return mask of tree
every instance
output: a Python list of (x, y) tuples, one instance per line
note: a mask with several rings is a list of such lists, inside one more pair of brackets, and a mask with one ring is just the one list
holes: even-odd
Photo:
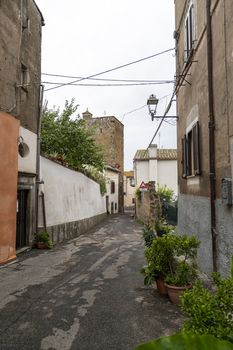
[(70, 103), (66, 101), (64, 109), (61, 113), (59, 109), (48, 110), (47, 108), (43, 111), (41, 133), (41, 150), (42, 154), (48, 157), (51, 157), (72, 168), (79, 171), (85, 172), (88, 166), (96, 168), (98, 170), (102, 171), (104, 166), (103, 155), (102, 149), (96, 145), (93, 135), (93, 130), (86, 127), (84, 120), (72, 117), (77, 110), (78, 105), (75, 105), (75, 101), (73, 98)]

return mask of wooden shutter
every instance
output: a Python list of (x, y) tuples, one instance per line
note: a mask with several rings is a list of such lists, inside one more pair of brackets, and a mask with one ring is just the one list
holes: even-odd
[(200, 144), (199, 127), (199, 122), (197, 122), (194, 126), (192, 130), (193, 136), (193, 148), (194, 166), (194, 173), (195, 175), (199, 175), (201, 174), (200, 157)]
[(187, 141), (186, 136), (185, 134), (183, 139), (182, 137), (182, 162), (181, 160), (182, 164), (182, 177), (185, 178), (187, 177)]

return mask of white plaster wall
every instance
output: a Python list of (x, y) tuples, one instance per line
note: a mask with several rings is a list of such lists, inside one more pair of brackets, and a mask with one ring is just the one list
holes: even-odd
[(34, 133), (22, 127), (20, 127), (19, 133), (19, 137), (21, 136), (29, 148), (29, 153), (26, 157), (21, 157), (18, 153), (18, 171), (27, 173), (36, 174), (36, 159), (37, 139), (37, 135)]
[(177, 161), (175, 160), (159, 160), (158, 163), (158, 177), (157, 184), (161, 186), (165, 185), (169, 188), (173, 190), (175, 195), (177, 196), (178, 192), (178, 188), (177, 169)]
[(136, 187), (140, 186), (140, 185), (143, 180), (146, 184), (149, 180), (149, 162), (147, 161), (135, 161), (134, 167), (135, 175)]
[[(113, 171), (106, 169), (105, 171), (106, 183), (107, 193), (106, 191), (106, 196), (109, 196), (109, 204), (108, 211), (111, 212), (111, 202), (113, 202), (114, 204), (113, 209), (113, 213), (118, 213), (119, 190), (119, 174)], [(115, 193), (111, 193), (111, 181), (114, 181), (115, 183)], [(117, 205), (117, 208), (115, 210), (115, 204)]]
[[(73, 171), (62, 166), (43, 157), (41, 157), (41, 174), (44, 184), (39, 187), (44, 192), (45, 198), (46, 218), (48, 227), (51, 226), (80, 220), (92, 217), (106, 212), (105, 197), (101, 195), (99, 184), (98, 184), (81, 173)], [(42, 217), (40, 212), (39, 226), (42, 226)]]

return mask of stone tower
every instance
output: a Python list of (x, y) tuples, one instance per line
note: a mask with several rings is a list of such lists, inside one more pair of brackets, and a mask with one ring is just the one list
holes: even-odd
[(95, 132), (95, 140), (97, 145), (102, 146), (104, 153), (104, 157), (106, 164), (118, 169), (120, 171), (119, 176), (119, 201), (118, 205), (119, 209), (119, 212), (123, 212), (124, 201), (123, 186), (124, 157), (124, 126), (116, 117), (112, 116), (108, 116), (93, 118), (91, 113), (87, 110), (83, 114), (83, 118), (86, 122), (88, 126), (93, 128)]

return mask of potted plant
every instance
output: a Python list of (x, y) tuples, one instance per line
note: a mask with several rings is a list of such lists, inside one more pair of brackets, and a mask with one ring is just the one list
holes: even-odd
[(197, 279), (198, 275), (198, 271), (196, 262), (197, 250), (201, 242), (194, 236), (181, 235), (177, 235), (174, 241), (173, 257), (170, 261), (169, 266), (169, 271), (165, 277), (165, 284), (167, 288), (169, 297), (172, 302), (176, 304), (180, 304), (180, 296), (183, 291), (191, 288), (193, 284)]
[(154, 281), (156, 281), (157, 286), (159, 293), (163, 295), (168, 293), (164, 284), (164, 279), (170, 271), (170, 265), (174, 255), (174, 245), (175, 235), (167, 234), (160, 237), (156, 237), (152, 242), (150, 247), (146, 248), (145, 253), (148, 265), (142, 272), (143, 272), (145, 276), (144, 283), (146, 284), (150, 284)]
[(36, 247), (39, 249), (51, 249), (53, 246), (52, 240), (50, 238), (49, 234), (46, 232), (41, 232), (43, 233), (39, 233), (36, 238)]

